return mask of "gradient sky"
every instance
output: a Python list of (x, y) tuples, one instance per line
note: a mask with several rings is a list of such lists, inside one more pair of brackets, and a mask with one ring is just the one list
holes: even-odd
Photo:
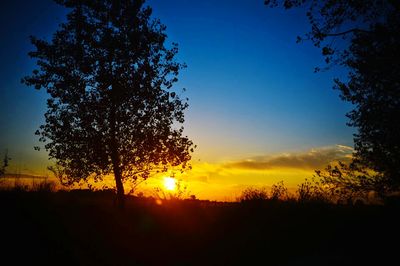
[[(181, 74), (177, 88), (186, 88), (184, 95), (188, 97), (190, 106), (186, 114), (185, 132), (198, 146), (195, 152), (193, 173), (188, 173), (189, 179), (199, 183), (193, 191), (204, 197), (224, 199), (235, 196), (238, 190), (249, 185), (267, 185), (280, 180), (293, 185), (313, 170), (332, 160), (343, 158), (351, 153), (353, 129), (346, 126), (345, 114), (352, 107), (339, 99), (337, 91), (332, 90), (333, 77), (344, 77), (344, 70), (334, 69), (326, 72), (312, 73), (315, 66), (323, 66), (321, 53), (309, 43), (295, 44), (296, 36), (305, 33), (309, 27), (302, 10), (287, 11), (265, 7), (262, 0), (205, 0), (201, 1), (183, 0), (150, 0), (146, 3), (153, 7), (153, 15), (167, 26), (168, 42), (178, 42), (180, 50), (177, 58), (189, 66)], [(46, 93), (20, 84), (20, 79), (34, 68), (34, 63), (26, 54), (32, 49), (27, 36), (32, 35), (43, 38), (51, 36), (67, 12), (49, 0), (5, 0), (0, 2), (0, 59), (0, 153), (7, 149), (13, 163), (8, 171), (44, 175), (49, 164), (46, 153), (32, 150), (38, 141), (34, 133), (44, 119)]]

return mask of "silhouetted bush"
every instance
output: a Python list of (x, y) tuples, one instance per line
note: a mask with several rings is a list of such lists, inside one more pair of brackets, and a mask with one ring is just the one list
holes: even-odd
[(277, 183), (272, 185), (270, 192), (270, 199), (275, 201), (280, 200), (288, 200), (289, 198), (289, 196), (288, 191), (283, 182), (284, 181), (281, 181)]
[(8, 187), (6, 187), (6, 191), (7, 189), (15, 192), (25, 192), (29, 191), (29, 186), (26, 184), (24, 184), (18, 181), (15, 181), (13, 185), (14, 186)]
[(299, 184), (296, 192), (297, 194), (297, 198), (298, 202), (303, 203), (328, 203), (332, 202), (332, 199), (327, 191), (320, 183), (315, 181), (313, 178), (310, 182), (310, 180), (306, 179), (303, 183)]
[(8, 157), (8, 153), (6, 150), (3, 160), (2, 165), (0, 167), (0, 178), (3, 178), (6, 172), (6, 169), (9, 165), (9, 160), (12, 160), (10, 159), (12, 158)]
[(238, 199), (241, 202), (253, 202), (264, 201), (269, 199), (267, 191), (265, 188), (259, 188), (249, 187), (244, 190), (241, 195)]
[(35, 184), (34, 183), (31, 190), (33, 191), (40, 192), (44, 192), (48, 193), (51, 192), (55, 192), (56, 188), (56, 183), (52, 181), (44, 180), (43, 181)]

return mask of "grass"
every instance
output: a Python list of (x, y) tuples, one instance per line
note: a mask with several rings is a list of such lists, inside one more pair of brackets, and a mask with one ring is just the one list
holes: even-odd
[(266, 200), (262, 202), (221, 203), (193, 200), (177, 200), (163, 201), (161, 205), (153, 199), (128, 197), (124, 211), (119, 211), (114, 205), (114, 195), (111, 191), (100, 192), (83, 191), (53, 192), (47, 188), (40, 191), (28, 191), (14, 190), (0, 191), (2, 242), (2, 261), (10, 261), (9, 265), (156, 265), (384, 265), (397, 256), (397, 245), (389, 241), (399, 239), (399, 219), (397, 215), (399, 208), (397, 204), (386, 206), (343, 206), (328, 204), (303, 204), (293, 201)]

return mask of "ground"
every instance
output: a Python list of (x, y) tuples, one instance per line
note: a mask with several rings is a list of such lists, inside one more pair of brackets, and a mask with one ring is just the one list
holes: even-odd
[(192, 265), (386, 265), (394, 259), (398, 259), (398, 243), (400, 234), (398, 213), (400, 209), (396, 203), (385, 206), (342, 206), (323, 204), (301, 204), (293, 202), (274, 202), (270, 201), (241, 203), (221, 203), (192, 200), (169, 201), (157, 202), (153, 199), (128, 197), (125, 210), (121, 211), (114, 204), (114, 195), (109, 192), (74, 191), (70, 192), (42, 192), (0, 191), (0, 197), (2, 209), (1, 224), (2, 236), (1, 259), (9, 265)]

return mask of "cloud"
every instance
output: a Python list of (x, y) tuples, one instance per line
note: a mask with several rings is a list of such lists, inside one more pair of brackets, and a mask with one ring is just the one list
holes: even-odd
[(189, 178), (191, 178), (191, 180), (193, 180), (204, 183), (208, 183), (209, 181), (209, 176), (205, 174), (201, 174), (203, 175), (193, 175)]
[(323, 168), (330, 163), (336, 161), (349, 161), (354, 148), (342, 145), (334, 145), (336, 146), (325, 147), (309, 150), (311, 151), (300, 153), (290, 153), (273, 156), (259, 156), (244, 160), (228, 163), (224, 165), (225, 168), (232, 169), (255, 170), (267, 170), (283, 168), (309, 169), (311, 170)]
[(226, 201), (235, 200), (241, 193), (246, 188), (250, 186), (263, 187), (268, 187), (282, 180), (287, 188), (294, 191), (300, 183), (304, 182), (304, 179), (310, 177), (314, 174), (314, 170), (325, 168), (327, 164), (338, 160), (345, 161), (349, 161), (353, 152), (351, 147), (340, 145), (316, 148), (305, 152), (296, 152), (283, 154), (256, 156), (258, 157), (245, 158), (233, 161), (213, 162), (194, 162), (192, 170), (176, 176), (187, 182), (190, 193), (195, 195), (201, 199), (221, 200)]

